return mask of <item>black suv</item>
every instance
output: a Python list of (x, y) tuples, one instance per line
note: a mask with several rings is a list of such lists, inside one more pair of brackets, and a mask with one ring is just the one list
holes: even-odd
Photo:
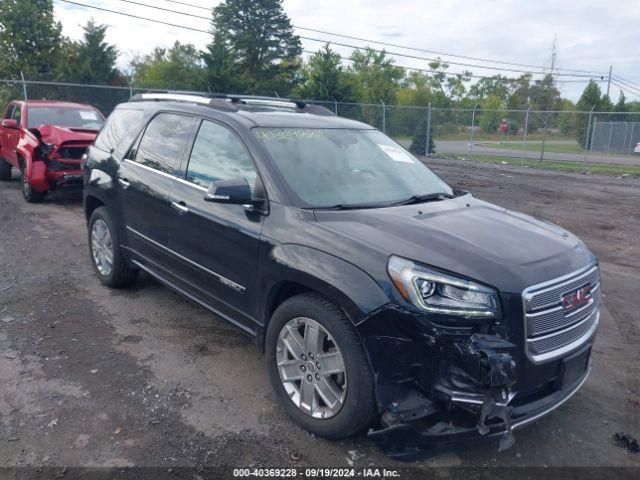
[(577, 237), (556, 226), (476, 199), (469, 193), (451, 187), (391, 139), (368, 125), (336, 117), (324, 108), (297, 101), (258, 97), (157, 94), (142, 94), (115, 108), (90, 150), (84, 165), (84, 194), (91, 258), (99, 279), (110, 288), (131, 285), (140, 269), (246, 331), (265, 352), (269, 375), (278, 400), (291, 417), (310, 432), (335, 439), (372, 425), (368, 434), (398, 458), (420, 447), (474, 437), (500, 437), (503, 449), (513, 442), (512, 430), (553, 411), (581, 387), (590, 371), (590, 350), (599, 319), (600, 279), (596, 258)]

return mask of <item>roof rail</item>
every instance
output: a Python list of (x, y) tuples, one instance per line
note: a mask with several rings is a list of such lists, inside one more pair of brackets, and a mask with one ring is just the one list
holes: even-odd
[(129, 100), (132, 101), (176, 101), (200, 104), (227, 111), (237, 111), (240, 105), (248, 105), (281, 107), (290, 108), (297, 111), (318, 115), (329, 116), (334, 116), (334, 113), (324, 107), (308, 103), (302, 100), (263, 96), (227, 94), (220, 93), (206, 94), (201, 94), (193, 92), (182, 92), (162, 91), (137, 94)]

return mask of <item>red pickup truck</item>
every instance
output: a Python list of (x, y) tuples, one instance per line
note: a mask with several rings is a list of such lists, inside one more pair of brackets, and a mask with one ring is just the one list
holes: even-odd
[(0, 126), (0, 180), (10, 180), (12, 167), (19, 169), (21, 173), (23, 196), (27, 202), (41, 202), (49, 191), (82, 186), (81, 159), (87, 147), (91, 145), (104, 122), (104, 116), (95, 108), (89, 105), (45, 100), (11, 101), (6, 110)]

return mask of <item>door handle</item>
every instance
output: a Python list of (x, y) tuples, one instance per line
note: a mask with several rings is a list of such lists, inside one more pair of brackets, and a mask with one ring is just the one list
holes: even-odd
[(118, 182), (123, 189), (127, 189), (130, 185), (130, 183), (126, 178), (118, 177)]
[(180, 214), (188, 213), (190, 211), (189, 209), (184, 202), (179, 202), (172, 201), (171, 204), (174, 209)]

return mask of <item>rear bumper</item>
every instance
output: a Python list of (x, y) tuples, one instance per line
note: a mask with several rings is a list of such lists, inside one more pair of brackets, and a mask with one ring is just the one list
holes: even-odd
[[(371, 429), (368, 434), (389, 456), (397, 460), (414, 460), (422, 451), (431, 450), (469, 441), (495, 440), (510, 433), (503, 422), (499, 421), (488, 425), (489, 429), (488, 433), (482, 435), (477, 427), (460, 427), (450, 423), (441, 422), (423, 429), (418, 423), (402, 423), (385, 428), (377, 429)], [(580, 378), (566, 388), (534, 402), (512, 408), (510, 414), (511, 430), (517, 430), (551, 413), (571, 398), (585, 383), (591, 371), (591, 359), (588, 368)]]

